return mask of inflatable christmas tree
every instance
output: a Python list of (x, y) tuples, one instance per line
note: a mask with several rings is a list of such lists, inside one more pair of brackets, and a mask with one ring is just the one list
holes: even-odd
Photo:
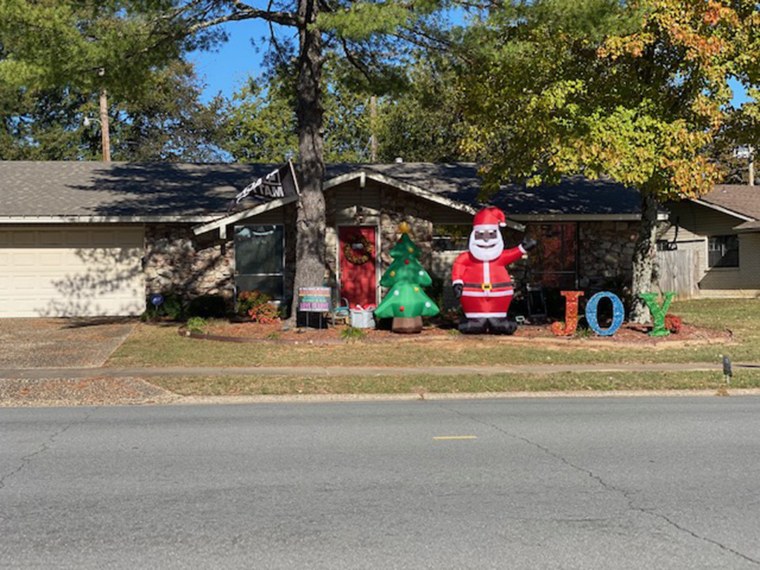
[(408, 224), (401, 224), (399, 230), (402, 235), (390, 252), (393, 261), (381, 278), (381, 285), (390, 289), (374, 312), (378, 318), (393, 318), (392, 331), (403, 333), (419, 333), (422, 329), (422, 316), (436, 316), (439, 312), (439, 308), (431, 298), (424, 292), (423, 287), (431, 285), (432, 279), (417, 259), (421, 251), (408, 236)]

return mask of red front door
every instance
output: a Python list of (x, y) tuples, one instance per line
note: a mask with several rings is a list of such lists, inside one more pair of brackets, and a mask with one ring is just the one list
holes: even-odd
[(352, 308), (358, 305), (364, 307), (377, 304), (376, 256), (377, 251), (375, 226), (344, 226), (339, 228), (340, 295), (347, 300)]

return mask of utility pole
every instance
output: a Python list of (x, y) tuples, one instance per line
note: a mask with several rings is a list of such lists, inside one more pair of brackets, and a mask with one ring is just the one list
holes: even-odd
[(105, 162), (111, 162), (109, 122), (108, 113), (107, 93), (104, 88), (100, 90), (99, 98), (100, 114), (99, 118), (101, 125), (102, 155), (102, 160)]
[(377, 105), (376, 96), (372, 95), (370, 99), (370, 128), (371, 132), (370, 143), (370, 160), (373, 164), (377, 162), (378, 144), (376, 133)]
[(755, 177), (754, 166), (754, 147), (749, 145), (748, 162), (748, 169), (749, 185), (754, 186)]

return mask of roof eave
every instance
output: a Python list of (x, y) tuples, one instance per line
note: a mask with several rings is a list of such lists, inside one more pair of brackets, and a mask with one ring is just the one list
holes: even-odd
[(692, 199), (691, 201), (697, 204), (714, 210), (730, 216), (735, 217), (744, 221), (753, 221), (756, 219), (721, 206), (699, 199)]
[[(606, 221), (640, 221), (642, 216), (638, 213), (608, 214), (559, 214), (550, 213), (546, 214), (512, 214), (508, 216), (516, 221), (525, 222), (583, 222)], [(658, 212), (658, 221), (666, 221), (669, 216), (667, 212)]]
[(469, 205), (445, 197), (423, 189), (415, 185), (400, 181), (394, 178), (378, 173), (362, 170), (349, 173), (325, 181), (322, 189), (327, 190), (359, 178), (361, 188), (364, 187), (367, 178), (372, 180), (398, 189), (424, 199), (455, 210), (474, 215), (477, 211)]
[(217, 219), (220, 214), (201, 215), (143, 216), (103, 215), (58, 215), (48, 216), (32, 215), (10, 216), (0, 216), (0, 224), (51, 224), (106, 223), (204, 223)]
[(273, 210), (294, 202), (298, 200), (298, 196), (289, 196), (266, 202), (230, 215), (226, 215), (204, 224), (193, 228), (194, 235), (200, 235), (211, 231), (218, 230), (222, 239), (226, 238), (226, 227), (238, 221), (253, 217), (262, 213)]

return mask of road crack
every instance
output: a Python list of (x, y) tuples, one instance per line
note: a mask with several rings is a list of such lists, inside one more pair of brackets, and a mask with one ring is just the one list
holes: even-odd
[(511, 432), (495, 424), (484, 421), (454, 409), (448, 407), (444, 404), (437, 404), (438, 407), (500, 432), (510, 438), (524, 443), (537, 449), (560, 462), (571, 469), (584, 474), (601, 486), (606, 491), (622, 495), (627, 502), (629, 510), (636, 512), (658, 519), (673, 528), (696, 539), (717, 547), (725, 552), (733, 555), (751, 563), (760, 566), (760, 560), (748, 556), (718, 541), (702, 535), (678, 523), (667, 516), (652, 509), (647, 509), (636, 505), (635, 499), (630, 491), (605, 481), (603, 477), (586, 468), (574, 463), (558, 453), (543, 445), (528, 438)]
[(53, 445), (57, 439), (73, 427), (85, 424), (97, 409), (86, 413), (83, 419), (77, 421), (73, 421), (61, 427), (61, 428), (47, 436), (38, 449), (25, 455), (20, 458), (19, 463), (15, 468), (3, 474), (0, 474), (0, 493), (6, 488), (6, 482), (21, 472), (36, 458), (48, 451)]

